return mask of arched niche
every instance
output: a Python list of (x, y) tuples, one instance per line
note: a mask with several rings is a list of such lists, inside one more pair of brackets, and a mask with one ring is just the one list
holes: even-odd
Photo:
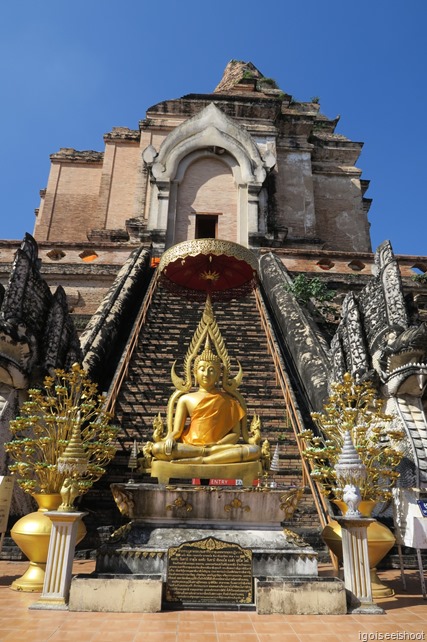
[(176, 207), (169, 210), (166, 242), (168, 246), (177, 243), (194, 238), (209, 237), (226, 239), (238, 243), (238, 232), (237, 228), (239, 188), (241, 174), (239, 166), (233, 158), (223, 149), (221, 155), (208, 150), (197, 150), (182, 160), (179, 166), (176, 179), (171, 185), (171, 202), (176, 203)]
[[(150, 146), (144, 150), (143, 157), (144, 161), (151, 171), (152, 191), (148, 222), (148, 230), (164, 233), (167, 248), (176, 242), (177, 217), (180, 200), (180, 186), (184, 183), (187, 170), (198, 163), (201, 168), (204, 159), (214, 159), (229, 168), (235, 185), (236, 207), (234, 211), (235, 222), (231, 240), (247, 246), (249, 234), (258, 234), (260, 228), (258, 209), (259, 194), (266, 176), (266, 169), (256, 144), (245, 129), (238, 126), (214, 105), (212, 103), (201, 112), (174, 129), (163, 142), (158, 153)], [(191, 235), (193, 227), (189, 224), (188, 229)], [(214, 197), (212, 207), (215, 212)]]

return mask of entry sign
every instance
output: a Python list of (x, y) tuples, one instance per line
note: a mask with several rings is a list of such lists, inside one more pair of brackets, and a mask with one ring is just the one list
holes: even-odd
[(210, 479), (210, 485), (215, 486), (242, 486), (243, 484), (242, 480), (240, 479)]
[(13, 486), (14, 480), (12, 476), (0, 476), (0, 534), (5, 533), (7, 529), (7, 526), (13, 490)]

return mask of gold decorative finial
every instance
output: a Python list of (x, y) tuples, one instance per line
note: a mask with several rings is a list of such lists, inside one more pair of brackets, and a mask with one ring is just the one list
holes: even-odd
[(58, 469), (62, 472), (85, 472), (87, 468), (88, 457), (83, 445), (80, 432), (81, 420), (79, 411), (77, 414), (77, 418), (74, 424), (70, 439), (63, 453), (58, 459)]
[(68, 475), (65, 479), (62, 487), (60, 491), (62, 502), (58, 509), (59, 512), (75, 512), (74, 501), (80, 493), (79, 486), (79, 477), (87, 471), (88, 465), (88, 456), (83, 446), (81, 438), (81, 416), (79, 411), (75, 420), (70, 440), (61, 456), (59, 457), (57, 466), (59, 471)]
[(138, 460), (137, 462), (138, 454), (138, 447), (136, 439), (135, 439), (132, 447), (130, 456), (129, 458), (128, 467), (131, 471), (132, 477), (133, 478), (129, 479), (128, 483), (134, 483), (133, 475), (135, 470), (138, 468)]

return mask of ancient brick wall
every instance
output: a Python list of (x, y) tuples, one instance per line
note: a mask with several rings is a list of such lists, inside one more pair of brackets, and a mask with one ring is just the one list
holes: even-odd
[(108, 166), (103, 168), (103, 182), (100, 194), (100, 205), (104, 210), (101, 228), (112, 229), (124, 229), (126, 220), (134, 216), (134, 205), (137, 180), (138, 160), (141, 153), (137, 142), (121, 142), (117, 144), (106, 144), (106, 150), (109, 161)]
[(97, 218), (97, 210), (101, 173), (101, 166), (97, 164), (86, 164), (62, 162), (53, 164), (47, 190), (42, 209), (36, 222), (34, 234), (37, 241), (48, 240), (52, 241), (77, 240), (87, 241), (87, 232), (94, 227), (100, 227), (102, 222)]
[(195, 238), (196, 214), (213, 214), (218, 215), (218, 237), (233, 241), (237, 241), (237, 188), (231, 171), (226, 164), (216, 159), (209, 158), (194, 162), (187, 170), (178, 190), (177, 218), (175, 230), (175, 241), (179, 242)]

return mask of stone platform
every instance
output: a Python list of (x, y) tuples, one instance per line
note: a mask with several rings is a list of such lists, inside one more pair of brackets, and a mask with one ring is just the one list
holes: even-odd
[(210, 537), (226, 542), (236, 544), (252, 551), (253, 577), (317, 576), (317, 553), (297, 535), (280, 526), (281, 521), (289, 518), (295, 507), (298, 489), (284, 489), (199, 486), (189, 485), (163, 487), (151, 484), (114, 484), (111, 490), (121, 512), (132, 520), (118, 531), (98, 551), (96, 569), (98, 573), (160, 575), (166, 579), (168, 550), (187, 542), (193, 542)]
[(280, 578), (294, 576), (317, 576), (317, 555), (312, 548), (303, 542), (284, 533), (282, 529), (274, 530), (249, 530), (201, 528), (152, 528), (134, 522), (122, 530), (122, 536), (103, 546), (98, 550), (96, 568), (97, 573), (119, 574), (160, 575), (166, 580), (167, 572), (168, 550), (187, 542), (195, 542), (209, 537), (239, 545), (252, 551), (252, 569), (253, 577), (273, 577)]
[[(318, 578), (317, 553), (298, 535), (280, 525), (282, 521), (290, 521), (302, 489), (216, 486), (133, 484), (112, 484), (113, 495), (120, 511), (131, 520), (119, 529), (98, 550), (95, 575), (89, 584), (82, 577), (79, 585), (71, 586), (72, 596), (85, 591), (85, 601), (95, 610), (116, 610), (130, 590), (131, 596), (126, 607), (130, 610), (152, 610), (190, 608), (217, 609), (219, 605), (235, 609), (258, 609), (264, 613), (344, 613), (346, 608), (344, 584), (335, 578)], [(149, 580), (150, 600), (145, 606), (136, 596), (142, 591)], [(81, 608), (81, 600), (76, 598), (74, 608)], [(114, 589), (115, 598), (108, 592)]]

